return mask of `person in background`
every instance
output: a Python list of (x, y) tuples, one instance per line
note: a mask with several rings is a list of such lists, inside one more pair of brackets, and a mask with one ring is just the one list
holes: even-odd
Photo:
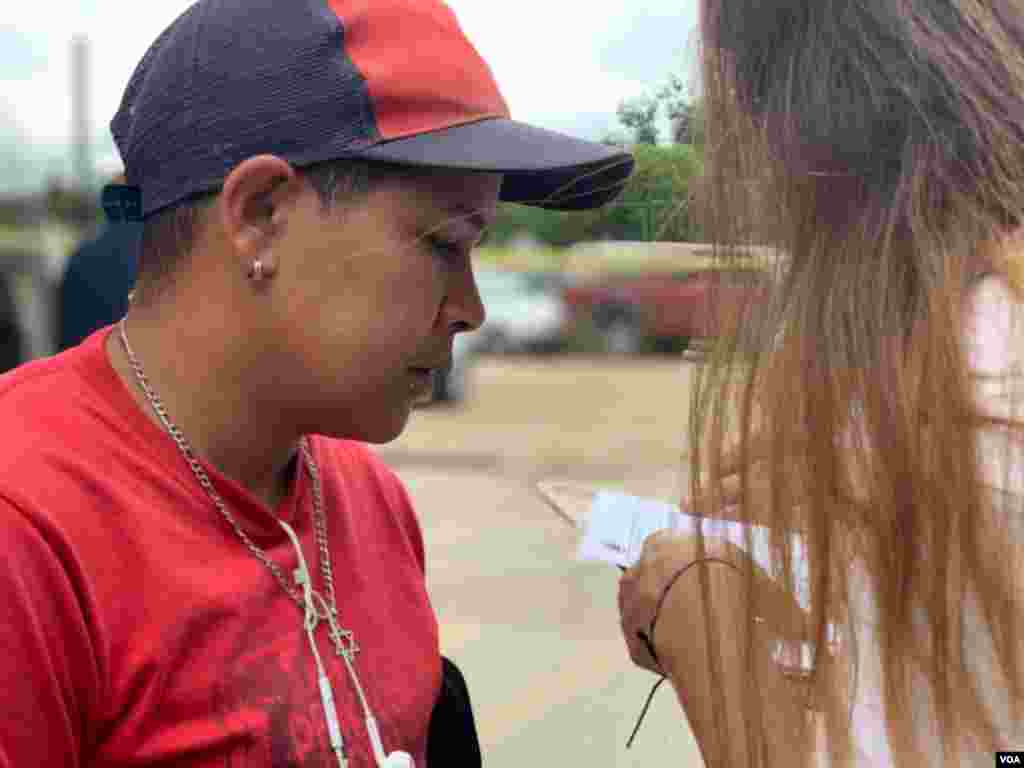
[[(708, 768), (835, 766), (992, 766), (998, 751), (1024, 749), (1024, 450), (1024, 4), (1017, 0), (701, 0), (701, 30), (708, 143), (705, 221), (720, 251), (752, 244), (769, 244), (786, 256), (770, 309), (748, 317), (697, 373), (692, 411), (689, 511), (708, 518), (705, 531), (689, 536), (658, 533), (647, 540), (640, 562), (619, 581), (620, 626), (633, 661), (671, 680)], [(719, 516), (746, 524), (746, 542), (731, 542), (715, 526)], [(775, 534), (764, 558), (752, 559), (755, 522)]]
[[(143, 226), (139, 221), (108, 221), (103, 223), (97, 236), (79, 245), (66, 263), (58, 290), (58, 351), (62, 351), (78, 344), (94, 332), (119, 320), (127, 311), (129, 294), (136, 278)], [(113, 184), (123, 184), (125, 180), (122, 174), (113, 179)]]
[(12, 369), (23, 363), (26, 352), (24, 335), (20, 321), (18, 307), (15, 295), (12, 274), (0, 270), (0, 374)]
[(430, 742), (431, 724), (444, 681), (437, 622), (426, 589), (424, 540), (406, 488), (368, 445), (390, 442), (404, 430), (416, 402), (429, 393), (432, 371), (447, 366), (455, 335), (478, 327), (485, 317), (473, 274), (473, 252), (502, 200), (566, 210), (595, 208), (615, 198), (633, 170), (629, 153), (514, 121), (493, 76), (447, 5), (439, 0), (198, 0), (154, 42), (135, 70), (111, 125), (128, 181), (104, 191), (108, 216), (143, 222), (137, 280), (126, 316), (63, 353), (30, 363), (0, 381), (0, 520), (4, 557), (0, 562), (0, 767), (103, 768), (116, 766), (424, 768), (428, 753), (434, 765), (469, 765), (463, 741)]

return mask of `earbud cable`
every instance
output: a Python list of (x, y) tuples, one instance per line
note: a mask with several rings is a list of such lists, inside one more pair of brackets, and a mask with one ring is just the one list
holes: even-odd
[[(304, 626), (315, 661), (318, 675), (318, 685), (328, 731), (331, 748), (338, 760), (339, 768), (348, 768), (348, 762), (344, 750), (344, 743), (339, 722), (332, 688), (315, 641), (314, 631), (320, 620), (320, 615), (316, 608), (315, 598), (319, 596), (313, 591), (308, 569), (299, 541), (292, 527), (282, 520), (278, 520), (290, 539), (298, 555), (299, 565), (294, 574), (296, 583), (303, 588), (304, 606)], [(329, 615), (324, 604), (325, 615)], [(343, 657), (348, 664), (347, 656)]]

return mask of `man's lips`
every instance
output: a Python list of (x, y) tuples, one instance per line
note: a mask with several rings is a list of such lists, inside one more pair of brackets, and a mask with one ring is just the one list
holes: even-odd
[(427, 392), (432, 388), (436, 369), (423, 367), (414, 367), (409, 369), (412, 391), (417, 396), (421, 395)]
[(431, 382), (435, 374), (438, 369), (425, 367), (414, 367), (409, 369), (409, 372), (416, 382), (416, 386), (425, 386)]
[(430, 373), (436, 370), (445, 370), (449, 367), (450, 363), (446, 360), (445, 362), (438, 364), (426, 366), (412, 366), (409, 370), (416, 373)]

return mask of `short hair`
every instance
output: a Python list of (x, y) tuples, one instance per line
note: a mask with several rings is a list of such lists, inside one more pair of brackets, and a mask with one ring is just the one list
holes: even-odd
[[(135, 287), (132, 299), (134, 305), (150, 304), (171, 285), (198, 240), (206, 213), (218, 197), (220, 189), (194, 195), (174, 206), (158, 212), (144, 223)], [(323, 210), (327, 211), (342, 203), (354, 202), (369, 193), (375, 180), (385, 176), (386, 170), (381, 164), (348, 160), (332, 160), (298, 169), (298, 173), (310, 183), (319, 197)]]

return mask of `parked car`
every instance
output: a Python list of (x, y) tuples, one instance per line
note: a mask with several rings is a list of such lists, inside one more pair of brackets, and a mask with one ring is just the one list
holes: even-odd
[(506, 271), (489, 268), (478, 268), (475, 273), (477, 285), (486, 310), (486, 319), (481, 328), (473, 332), (457, 334), (454, 341), (452, 367), (434, 376), (434, 401), (459, 401), (465, 396), (467, 372), (476, 356), (487, 353), (538, 352), (557, 349), (565, 342), (569, 317), (564, 298), (565, 284), (561, 275), (554, 274)]
[(574, 323), (588, 321), (601, 336), (605, 351), (615, 354), (636, 353), (649, 338), (659, 342), (687, 342), (693, 339), (709, 339), (719, 335), (730, 310), (742, 306), (745, 301), (761, 302), (767, 299), (770, 281), (768, 273), (759, 270), (743, 269), (739, 270), (706, 270), (688, 273), (606, 274), (582, 278), (566, 289), (565, 299)]

